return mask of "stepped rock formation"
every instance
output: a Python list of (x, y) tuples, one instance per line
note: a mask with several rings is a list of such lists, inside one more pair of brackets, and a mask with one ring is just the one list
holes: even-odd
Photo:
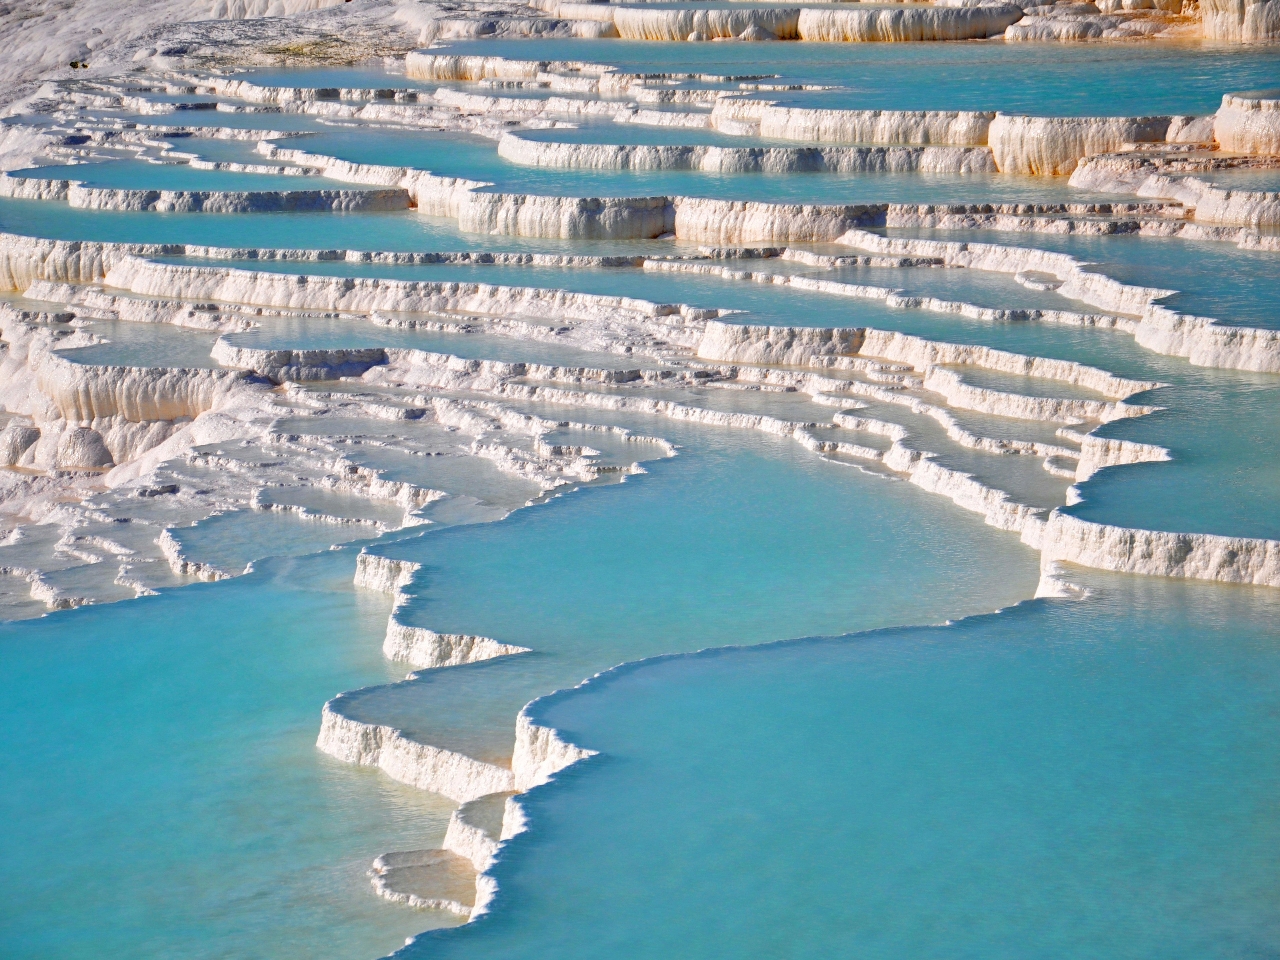
[[(937, 495), (1041, 553), (1042, 590), (1059, 589), (1065, 564), (1150, 575), (1280, 587), (1280, 542), (1144, 530), (1090, 522), (1072, 514), (1081, 485), (1100, 470), (1174, 460), (1171, 448), (1093, 432), (1158, 412), (1162, 382), (1076, 361), (965, 342), (1036, 325), (1080, 338), (1122, 334), (1150, 351), (1218, 368), (1280, 374), (1280, 332), (1188, 315), (1162, 303), (1176, 291), (1122, 282), (1076, 257), (1026, 246), (895, 235), (908, 229), (1150, 235), (1278, 248), (1259, 228), (1280, 223), (1280, 195), (1170, 176), (1167, 157), (1280, 156), (1280, 98), (1269, 92), (1228, 94), (1214, 117), (1053, 117), (974, 111), (815, 109), (766, 99), (795, 86), (775, 77), (632, 72), (578, 61), (526, 60), (422, 50), (405, 57), (405, 72), (425, 89), (271, 86), (234, 76), (147, 73), (46, 94), (49, 118), (125, 112), (128, 124), (86, 120), (59, 139), (30, 131), (21, 146), (69, 161), (115, 151), (175, 163), (189, 140), (261, 141), (250, 159), (187, 159), (194, 170), (333, 178), (360, 189), (247, 191), (110, 189), (20, 175), (0, 178), (5, 198), (86, 210), (140, 214), (409, 211), (474, 236), (584, 242), (580, 249), (437, 252), (290, 249), (47, 240), (0, 233), (0, 285), (16, 299), (0, 306), (1, 508), (16, 530), (59, 524), (49, 557), (83, 562), (83, 584), (60, 586), (48, 561), (0, 569), (51, 610), (236, 575), (241, 565), (209, 560), (182, 532), (212, 517), (253, 510), (356, 531), (360, 538), (463, 516), (490, 519), (585, 484), (622, 481), (677, 446), (613, 423), (680, 423), (780, 437), (802, 451)], [(532, 167), (780, 175), (800, 172), (1068, 176), (1074, 188), (1126, 194), (1114, 203), (813, 204), (676, 195), (613, 197), (543, 195), (399, 165), (353, 162), (294, 147), (279, 127), (360, 129), (361, 124), (488, 137), (502, 159)], [(488, 872), (524, 819), (515, 795), (593, 754), (537, 722), (532, 704), (515, 716), (511, 753), (453, 750), (361, 712), (362, 690), (325, 703), (316, 747), (458, 803), (440, 850), (388, 852), (373, 862), (373, 887), (385, 899), (474, 919), (486, 910), (496, 887)], [(860, 41), (1110, 39), (1163, 30), (1183, 9), (1170, 0), (1028, 7), (992, 2), (879, 7), (677, 9), (545, 1), (468, 18), (428, 17), (424, 33), (617, 37), (636, 40)], [(355, 562), (354, 585), (392, 598), (381, 651), (417, 671), (537, 664), (537, 651), (502, 639), (426, 625), (431, 608), (411, 595), (422, 566), (363, 550)], [(991, 306), (837, 279), (851, 268), (986, 272), (1018, 295), (1045, 294), (1049, 307)], [(607, 122), (784, 141), (783, 145), (641, 145), (557, 142), (564, 125)], [(358, 461), (389, 449), (412, 465), (481, 466), (517, 492), (484, 498), (404, 480)], [(75, 350), (162, 340), (179, 328), (208, 338), (208, 365), (85, 363)], [(211, 92), (262, 127), (162, 127), (149, 118), (178, 108), (131, 89), (149, 83), (166, 97)], [(1274, 36), (1274, 4), (1201, 0), (1205, 35), (1245, 43)], [(767, 324), (707, 301), (664, 302), (662, 292), (717, 289), (790, 294), (796, 313)], [(287, 16), (325, 6), (325, 0), (215, 0), (214, 17)], [(612, 270), (643, 284), (645, 297), (576, 292), (577, 272)], [(390, 279), (361, 273), (436, 265), (475, 268), (466, 280)], [(817, 303), (842, 310), (840, 325), (802, 326)], [(899, 317), (962, 332), (925, 336), (894, 329)], [(388, 346), (355, 346), (372, 331), (387, 334)], [(556, 268), (564, 281), (519, 270)], [(1077, 301), (1053, 309), (1051, 293)]]
[[(1222, 104), (1215, 117), (1214, 136), (1224, 150), (1242, 153), (1280, 156), (1280, 91), (1268, 91), (1251, 94), (1245, 93), (1224, 95)], [(1269, 4), (1280, 14), (1280, 5), (1273, 1)]]
[(1275, 0), (1200, 0), (1199, 6), (1204, 36), (1209, 39), (1229, 42), (1250, 43), (1280, 39), (1280, 3)]

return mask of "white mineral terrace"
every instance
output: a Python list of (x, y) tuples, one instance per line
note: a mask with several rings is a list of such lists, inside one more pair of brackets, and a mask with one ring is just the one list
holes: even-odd
[[(808, 453), (934, 494), (1040, 552), (1042, 596), (1069, 591), (1070, 566), (1280, 588), (1280, 541), (1102, 525), (1067, 512), (1099, 469), (1173, 460), (1164, 446), (1097, 435), (1103, 425), (1159, 412), (1161, 381), (1122, 376), (1099, 365), (876, 326), (878, 315), (976, 330), (1061, 329), (1202, 367), (1280, 375), (1280, 331), (1184, 313), (1165, 303), (1179, 291), (1126, 282), (1078, 256), (1036, 248), (1037, 235), (1170, 237), (1280, 256), (1280, 191), (1216, 185), (1223, 171), (1280, 172), (1280, 91), (1223, 92), (1220, 109), (1206, 116), (1024, 116), (993, 111), (833, 109), (768, 99), (770, 78), (635, 73), (600, 63), (454, 55), (426, 43), (481, 34), (661, 41), (1119, 40), (1156, 36), (1250, 42), (1280, 37), (1280, 0), (1029, 4), (980, 2), (681, 8), (540, 0), (530, 5), (394, 14), (414, 45), (384, 88), (272, 86), (137, 45), (114, 68), (29, 89), (0, 136), (0, 201), (105, 216), (180, 214), (314, 216), (321, 244), (325, 213), (412, 218), (504, 248), (474, 251), (299, 249), (258, 245), (247, 225), (242, 246), (45, 239), (14, 228), (0, 233), (0, 601), (21, 615), (124, 599), (243, 573), (244, 565), (214, 562), (186, 538), (214, 517), (240, 512), (285, 513), (336, 545), (435, 522), (432, 510), (455, 506), (491, 520), (581, 485), (622, 482), (677, 446), (616, 422), (685, 424), (786, 438)], [(441, 849), (387, 852), (371, 865), (373, 889), (392, 901), (471, 918), (485, 913), (497, 887), (487, 872), (525, 818), (516, 796), (590, 754), (519, 713), (511, 757), (482, 760), (352, 716), (349, 693), (324, 703), (317, 746), (330, 755), (458, 802)], [(1005, 176), (1115, 197), (1061, 202), (800, 203), (681, 195), (553, 196), (403, 165), (354, 162), (310, 148), (301, 133), (364, 130), (481, 136), (515, 169), (759, 177), (817, 174)], [(361, 549), (354, 586), (389, 598), (384, 656), (420, 672), (537, 652), (493, 637), (437, 631), (407, 615), (420, 567)], [(219, 175), (292, 177), (282, 189), (119, 187), (29, 169), (108, 160), (128, 164), (141, 183), (160, 166)], [(1009, 305), (997, 307), (842, 279), (847, 267), (939, 277), (981, 275), (1007, 285)], [(725, 304), (681, 302), (685, 282), (713, 290), (785, 293), (795, 310), (785, 323), (760, 323)], [(224, 19), (289, 15), (331, 5), (323, 0), (221, 0), (201, 13)], [(379, 463), (377, 453), (450, 466), (461, 479), (415, 483)], [(638, 128), (740, 138), (740, 143), (630, 144), (624, 134)], [(576, 279), (606, 274), (645, 281), (645, 297), (573, 290)], [(847, 305), (848, 324), (799, 325), (815, 303)], [(353, 16), (361, 44), (386, 27), (387, 11)], [(618, 143), (575, 141), (577, 127), (616, 124)], [(203, 157), (196, 141), (246, 147), (236, 160)], [(189, 107), (227, 125), (166, 125)], [(1017, 306), (1028, 291), (1060, 296), (1061, 306)], [(904, 236), (927, 229), (968, 232), (964, 239)], [(500, 493), (478, 498), (471, 485), (483, 473)], [(432, 267), (470, 270), (465, 279), (430, 278)], [(1026, 237), (1025, 243), (983, 241), (990, 229)], [(194, 96), (217, 97), (216, 108), (177, 103)], [(317, 176), (342, 186), (309, 189)]]

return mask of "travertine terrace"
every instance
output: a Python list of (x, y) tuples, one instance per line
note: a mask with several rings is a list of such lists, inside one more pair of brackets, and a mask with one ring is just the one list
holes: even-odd
[[(16, 619), (241, 576), (271, 547), (242, 555), (202, 547), (206, 524), (252, 516), (289, 518), (301, 552), (357, 542), (353, 589), (385, 603), (384, 657), (416, 673), (539, 656), (537, 644), (446, 629), (414, 606), (427, 574), (395, 545), (441, 524), (494, 521), (582, 487), (627, 482), (681, 449), (663, 430), (704, 429), (779, 439), (880, 483), (907, 483), (1040, 555), (1039, 596), (1077, 596), (1080, 570), (1280, 588), (1280, 540), (1126, 525), (1080, 515), (1097, 475), (1176, 462), (1188, 454), (1145, 438), (1133, 424), (1167, 415), (1166, 391), (1197, 375), (1280, 377), (1280, 326), (1187, 307), (1172, 270), (1161, 284), (1107, 259), (1106, 242), (1145, 242), (1280, 259), (1280, 90), (1213, 90), (1209, 109), (1097, 112), (864, 103), (842, 83), (798, 79), (770, 66), (770, 51), (813, 45), (982, 41), (989, 47), (1091, 43), (1109, 51), (1172, 41), (1250, 46), (1280, 39), (1280, 0), (1178, 2), (699, 4), (537, 2), (483, 5), (309, 0), (165, 0), (102, 32), (103, 3), (0, 26), (21, 51), (0, 69), (13, 92), (0, 140), (0, 600)], [(314, 704), (320, 752), (457, 804), (441, 845), (371, 858), (372, 889), (400, 907), (471, 920), (491, 909), (502, 845), (526, 827), (519, 796), (590, 754), (524, 711), (510, 717), (511, 753), (480, 756), (357, 714), (358, 690)], [(609, 43), (687, 44), (689, 69), (608, 61)], [(484, 52), (480, 38), (593, 44), (582, 59)], [(696, 64), (749, 44), (751, 75)], [(358, 142), (363, 135), (391, 145), (385, 158)]]

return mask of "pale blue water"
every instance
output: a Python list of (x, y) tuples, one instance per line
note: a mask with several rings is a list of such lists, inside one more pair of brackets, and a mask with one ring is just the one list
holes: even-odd
[(62, 350), (61, 355), (75, 362), (90, 364), (133, 366), (211, 367), (218, 366), (209, 355), (217, 335), (182, 329), (166, 324), (100, 320), (83, 327), (87, 332), (110, 342)]
[(79, 119), (90, 127), (98, 125), (114, 125), (165, 128), (196, 128), (221, 127), (239, 130), (270, 131), (293, 131), (306, 132), (324, 128), (324, 124), (308, 114), (279, 112), (272, 109), (260, 107), (249, 111), (211, 110), (183, 110), (172, 113), (141, 116), (117, 110), (87, 110)]
[(349, 588), (355, 558), (348, 552), (273, 564), (252, 578), (184, 589), (157, 598), (86, 609), (0, 629), (0, 702), (13, 737), (0, 757), (5, 785), (0, 810), (10, 826), (0, 839), (0, 938), (6, 958), (192, 957), (295, 958), (368, 956), (397, 947), (404, 937), (444, 919), (396, 909), (373, 896), (363, 872), (378, 853), (440, 842), (451, 805), (314, 751), (319, 703), (354, 682), (380, 682), (395, 674), (377, 650), (388, 604)]
[[(1173, 360), (1132, 364), (1119, 352), (1093, 361), (1116, 372), (1159, 379), (1174, 386), (1137, 399), (1166, 407), (1168, 412), (1102, 427), (1101, 434), (1159, 444), (1171, 450), (1175, 461), (1103, 471), (1084, 488), (1085, 502), (1070, 512), (1095, 521), (1147, 529), (1280, 539), (1280, 472), (1277, 468), (1277, 387), (1274, 377), (1233, 371), (1208, 370)], [(1137, 283), (1167, 285), (1188, 290), (1163, 301), (1173, 307), (1221, 318), (1226, 322), (1275, 328), (1280, 314), (1280, 262), (1272, 255), (1237, 250), (1233, 245), (1130, 237), (1094, 238), (1004, 234), (999, 241), (1061, 250), (1098, 261), (1104, 272)]]
[[(947, 517), (943, 504), (913, 488), (815, 459), (790, 442), (761, 439), (735, 431), (696, 430), (629, 416), (622, 421), (687, 445), (678, 458), (648, 464), (649, 474), (513, 516), (503, 524), (444, 532), (396, 547), (392, 553), (426, 565), (403, 619), (443, 632), (467, 631), (534, 648), (534, 654), (423, 674), (415, 681), (357, 692), (343, 701), (343, 713), (362, 719), (379, 718), (426, 742), (489, 760), (511, 755), (515, 715), (527, 700), (628, 659), (679, 649), (778, 639), (796, 631), (795, 625), (882, 624), (906, 613), (925, 622), (945, 619), (959, 609), (994, 609), (1032, 591), (1037, 574), (1033, 556), (1012, 537), (994, 537), (976, 517)], [(980, 550), (985, 562), (981, 571), (968, 562)]]
[[(433, 264), (401, 265), (339, 261), (214, 260), (195, 257), (175, 257), (166, 261), (264, 271), (329, 276), (375, 277), (403, 280), (437, 281), (450, 280), (579, 289), (585, 292), (609, 292), (613, 281), (648, 287), (648, 299), (671, 299), (666, 287), (699, 282), (684, 275), (655, 271), (643, 272), (640, 267), (570, 268), (481, 264)], [(1048, 291), (1030, 291), (1015, 282), (1012, 275), (977, 270), (924, 267), (813, 267), (777, 258), (723, 262), (728, 269), (771, 274), (798, 274), (826, 280), (898, 291), (910, 296), (924, 296), (1001, 309), (1036, 309), (1096, 312), (1095, 308)], [(760, 292), (752, 281), (726, 281), (714, 278), (702, 282), (706, 288), (719, 290), (731, 284), (744, 289), (747, 294)], [(823, 301), (830, 297), (796, 289), (787, 292), (790, 298)], [(703, 306), (715, 305), (716, 299), (706, 299), (704, 294)], [(831, 247), (836, 254), (847, 251)]]
[(116, 242), (181, 243), (230, 247), (265, 246), (294, 249), (340, 249), (408, 251), (442, 249), (530, 249), (531, 242), (521, 238), (486, 238), (461, 233), (453, 222), (408, 211), (356, 213), (183, 214), (85, 210), (35, 201), (0, 198), (0, 230), (69, 241), (76, 239)]
[(1180, 312), (1213, 318), (1227, 324), (1280, 329), (1280, 257), (1266, 251), (1240, 250), (1235, 244), (1128, 235), (1107, 237), (982, 231), (976, 235), (935, 231), (893, 229), (888, 234), (974, 240), (1059, 251), (1098, 265), (1103, 273), (1129, 283), (1179, 291), (1160, 302)]
[[(496, 154), (497, 142), (480, 137), (391, 130), (373, 131), (338, 130), (286, 140), (282, 145), (355, 162), (421, 168), (437, 174), (491, 182), (495, 191), (574, 196), (711, 196), (731, 199), (818, 203), (949, 202), (1059, 202), (1097, 199), (1094, 195), (1072, 189), (1063, 180), (1019, 178), (974, 174), (918, 174), (912, 175), (803, 173), (779, 175), (753, 174), (712, 174), (693, 171), (580, 170), (525, 166), (508, 162)], [(697, 143), (704, 138), (696, 130), (687, 142), (670, 133), (663, 135), (677, 142)], [(629, 142), (621, 132), (619, 143)]]
[(873, 44), (780, 43), (763, 49), (753, 44), (717, 43), (691, 51), (686, 45), (604, 40), (488, 40), (454, 41), (442, 46), (442, 52), (504, 56), (519, 59), (574, 59), (601, 62), (640, 72), (690, 72), (758, 75), (777, 74), (783, 81), (842, 85), (846, 89), (830, 92), (767, 92), (760, 96), (792, 104), (864, 109), (970, 109), (1057, 115), (1105, 115), (1202, 114), (1215, 112), (1224, 93), (1272, 85), (1280, 70), (1280, 51), (1263, 46), (1243, 48), (1192, 43), (1127, 45), (1119, 57), (1114, 49), (1092, 44), (1007, 44), (1000, 42)]
[(40, 201), (0, 198), (0, 230), (54, 239), (149, 243), (185, 243), (236, 248), (329, 249), (376, 250), (419, 252), (468, 250), (545, 252), (583, 254), (670, 254), (674, 245), (664, 241), (568, 241), (508, 236), (488, 236), (461, 232), (454, 220), (424, 216), (412, 211), (344, 213), (324, 212), (293, 213), (195, 214), (86, 210)]
[[(508, 97), (546, 96), (546, 92), (519, 87), (503, 88), (495, 90), (478, 83), (464, 82), (441, 83), (410, 78), (405, 75), (400, 65), (391, 65), (386, 71), (374, 66), (327, 66), (323, 67), (257, 68), (240, 71), (235, 76), (263, 86), (284, 87), (372, 89), (388, 89), (418, 91), (432, 91), (444, 87), (458, 87)], [(699, 83), (681, 83), (685, 86), (723, 87), (723, 84)], [(578, 95), (570, 91), (558, 92), (554, 95), (572, 97)]]
[(1280, 773), (1275, 752), (1280, 666), (1272, 592), (1118, 578), (1101, 583), (1105, 594), (1085, 603), (1043, 601), (940, 629), (908, 629), (664, 659), (620, 671), (537, 705), (533, 715), (601, 754), (526, 798), (533, 829), (512, 843), (495, 872), (502, 888), (496, 911), (466, 929), (422, 937), (403, 957), (856, 957), (1235, 958), (1270, 955), (1280, 947), (1275, 864), (1280, 837), (1273, 811)]
[[(630, 296), (658, 302), (738, 310), (721, 318), (728, 322), (811, 327), (838, 326), (869, 326), (961, 343), (974, 343), (1036, 355), (1082, 360), (1112, 369), (1116, 353), (1138, 366), (1159, 362), (1133, 346), (1133, 337), (1109, 331), (1038, 322), (997, 322), (969, 319), (959, 315), (889, 307), (883, 301), (796, 290), (785, 286), (722, 279), (718, 277), (623, 268), (574, 268), (455, 264), (389, 265), (340, 262), (262, 261), (207, 261), (191, 257), (193, 263), (285, 273), (383, 277), (436, 282), (478, 282), (516, 286), (541, 286), (587, 293)], [(970, 295), (985, 305), (1015, 308), (1021, 305), (1021, 287), (989, 278), (969, 278), (967, 270), (944, 270), (935, 278), (922, 271), (903, 271), (904, 289), (945, 299), (967, 300)], [(834, 273), (833, 278), (861, 282), (858, 269)], [(1056, 297), (1058, 307), (1080, 306)], [(768, 260), (758, 265), (765, 273), (774, 269)], [(1044, 303), (1043, 294), (1028, 299)], [(876, 279), (892, 279), (877, 273)]]
[(538, 142), (665, 146), (699, 145), (730, 147), (760, 146), (765, 145), (793, 148), (797, 145), (792, 141), (781, 141), (765, 138), (733, 135), (709, 128), (689, 128), (652, 126), (636, 123), (619, 123), (611, 121), (584, 121), (572, 127), (561, 127), (539, 130), (523, 130), (516, 132), (520, 139)]
[(624, 370), (654, 369), (662, 366), (661, 362), (648, 358), (584, 350), (565, 344), (525, 340), (484, 334), (444, 333), (426, 330), (400, 329), (378, 326), (366, 322), (312, 320), (305, 322), (294, 320), (265, 318), (259, 329), (245, 333), (227, 335), (226, 339), (233, 345), (265, 349), (302, 348), (310, 349), (371, 347), (408, 348), (455, 355), (462, 358), (591, 367)]
[(1102, 400), (1104, 394), (1092, 388), (1047, 378), (995, 371), (976, 366), (958, 364), (945, 367), (958, 374), (963, 381), (980, 387), (1028, 396)]
[(1175, 386), (1151, 394), (1151, 400), (1168, 411), (1137, 421), (1107, 425), (1102, 434), (1160, 444), (1173, 452), (1174, 462), (1105, 471), (1084, 487), (1086, 502), (1070, 511), (1085, 518), (1139, 528), (1280, 539), (1280, 387), (1274, 376), (1209, 370), (1187, 366), (1176, 377)]
[[(1168, 407), (1171, 413), (1109, 425), (1103, 434), (1161, 444), (1174, 450), (1174, 464), (1148, 464), (1105, 472), (1086, 488), (1088, 503), (1077, 512), (1091, 519), (1145, 528), (1280, 538), (1280, 473), (1275, 468), (1280, 452), (1272, 449), (1280, 432), (1276, 389), (1270, 377), (1201, 369), (1142, 351), (1124, 334), (1035, 323), (994, 324), (919, 311), (890, 310), (873, 301), (851, 300), (702, 277), (642, 273), (638, 271), (448, 265), (400, 267), (338, 263), (262, 263), (254, 268), (291, 272), (385, 276), (407, 279), (476, 281), (560, 287), (588, 292), (623, 293), (670, 302), (738, 307), (748, 312), (729, 318), (747, 322), (847, 325), (867, 324), (938, 338), (1090, 363), (1123, 375), (1175, 383), (1173, 388), (1135, 399)], [(848, 268), (838, 273), (852, 282), (889, 281), (897, 273), (934, 280), (923, 292), (1009, 307), (1014, 300), (982, 295), (984, 285), (999, 287), (998, 281), (980, 272)], [(1031, 470), (1015, 488), (1026, 491), (1029, 480), (1050, 481), (1034, 462), (953, 457), (941, 461), (999, 482), (989, 471), (1025, 467)], [(1110, 254), (1108, 243), (1149, 247), (1170, 241), (1123, 237), (1055, 243), (1061, 248), (1084, 256)], [(550, 362), (553, 355), (474, 349), (476, 343), (409, 339), (429, 349)], [(1233, 277), (1210, 273), (1221, 260), (1209, 258), (1207, 266), (1190, 275), (1183, 260), (1181, 278), (1236, 297)], [(1173, 266), (1155, 258), (1139, 261), (1165, 271), (1153, 278), (1132, 268), (1125, 276), (1134, 282), (1173, 282)], [(1197, 247), (1196, 262), (1205, 263), (1204, 251), (1224, 255), (1225, 245), (1176, 243), (1173, 250)], [(324, 342), (330, 345), (364, 345), (372, 342), (367, 334)], [(1061, 502), (1052, 484), (1043, 493), (1047, 505)], [(583, 357), (601, 366), (617, 366), (619, 359)], [(1039, 391), (1052, 396), (1072, 395), (1067, 387)], [(1004, 241), (1040, 239), (1037, 235), (1005, 235)], [(293, 345), (321, 345), (320, 341), (304, 337)], [(289, 336), (269, 342), (286, 346)], [(1266, 266), (1262, 257), (1248, 262)]]
[(160, 93), (147, 90), (130, 89), (130, 95), (139, 97), (147, 101), (157, 103), (170, 103), (178, 105), (179, 109), (216, 109), (216, 104), (221, 102), (220, 98), (210, 95), (187, 93)]
[[(430, 796), (389, 783), (378, 774), (334, 762), (313, 749), (320, 702), (339, 691), (402, 673), (377, 652), (389, 604), (350, 592), (351, 556), (348, 552), (277, 564), (250, 578), (8, 627), (0, 643), (8, 723), (25, 733), (4, 755), (6, 817), (23, 824), (22, 843), (6, 842), (0, 875), (13, 896), (0, 907), (7, 956), (257, 957), (370, 955), (438, 919), (383, 904), (372, 895), (362, 871), (382, 851), (439, 843), (445, 812)], [(525, 633), (539, 654), (436, 674), (408, 690), (435, 690), (434, 707), (416, 717), (444, 740), (511, 737), (515, 710), (529, 697), (641, 653), (787, 635), (798, 621), (811, 629), (882, 624), (906, 616), (989, 609), (1030, 591), (1037, 575), (1033, 556), (1012, 537), (999, 537), (919, 491), (815, 460), (788, 442), (666, 429), (689, 446), (683, 454), (622, 485), (571, 495), (493, 526), (439, 532), (396, 549), (430, 562), (431, 588), (424, 600), (433, 625), (444, 626), (484, 609), (494, 615), (478, 624), (500, 636)], [(789, 490), (788, 510), (760, 513), (756, 504)], [(474, 587), (507, 583), (501, 607)], [(453, 695), (469, 697), (465, 729), (449, 704)], [(964, 562), (981, 549), (986, 560), (980, 572)]]
[(183, 153), (193, 153), (204, 159), (219, 162), (227, 161), (251, 164), (269, 164), (273, 162), (257, 151), (258, 140), (231, 140), (182, 134), (174, 135), (166, 134), (164, 138), (172, 150)]
[(1218, 186), (1234, 190), (1264, 191), (1271, 192), (1280, 191), (1280, 169), (1253, 169), (1245, 168), (1215, 171), (1195, 176)]

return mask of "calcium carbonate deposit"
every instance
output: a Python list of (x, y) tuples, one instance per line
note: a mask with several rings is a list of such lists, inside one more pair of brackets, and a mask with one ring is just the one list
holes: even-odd
[(0, 955), (13, 958), (734, 957), (1244, 958), (1280, 952), (1275, 891), (1280, 553), (1280, 0), (829, 2), (792, 6), (734, 0), (434, 4), (417, 0), (166, 0), (123, 13), (100, 1), (19, 0), (0, 11), (5, 109), (0, 130), (0, 684), (8, 730)]

